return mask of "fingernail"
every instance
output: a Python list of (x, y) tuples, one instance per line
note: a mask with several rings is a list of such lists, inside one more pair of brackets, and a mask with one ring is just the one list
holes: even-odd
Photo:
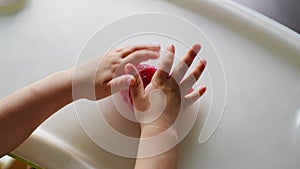
[(200, 51), (201, 47), (201, 45), (199, 44), (195, 44), (192, 49), (193, 49), (194, 52), (197, 53)]
[(168, 49), (172, 50), (173, 51), (175, 49), (174, 44), (170, 44), (168, 47)]
[(206, 60), (202, 60), (201, 62), (205, 67), (207, 65), (207, 61)]
[(201, 88), (200, 86), (199, 95), (202, 96), (206, 91), (206, 86), (202, 86)]

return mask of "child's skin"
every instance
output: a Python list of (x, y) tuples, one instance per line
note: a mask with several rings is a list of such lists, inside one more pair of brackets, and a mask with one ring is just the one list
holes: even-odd
[[(132, 76), (137, 73), (135, 67), (138, 64), (149, 59), (157, 59), (159, 55), (160, 46), (151, 45), (149, 46), (137, 46), (120, 48), (111, 51), (101, 58), (100, 66), (97, 62), (88, 62), (79, 67), (81, 73), (75, 78), (78, 78), (76, 82), (80, 86), (85, 86), (87, 81), (96, 70), (95, 83), (95, 97), (83, 94), (75, 97), (76, 99), (72, 96), (72, 85), (73, 75), (75, 68), (55, 73), (12, 94), (0, 100), (0, 157), (10, 152), (23, 143), (38, 126), (54, 113), (63, 107), (72, 102), (83, 98), (91, 100), (98, 100), (106, 97), (112, 94), (111, 86), (115, 86), (113, 92), (117, 92), (126, 89), (130, 86), (135, 110), (144, 111), (149, 108), (148, 96), (153, 89), (161, 89), (167, 97), (167, 101), (166, 108), (161, 117), (149, 124), (141, 123), (141, 137), (146, 137), (155, 136), (170, 126), (177, 116), (179, 109), (178, 105), (182, 104), (188, 107), (200, 97), (205, 91), (205, 87), (196, 90), (192, 93), (183, 97), (180, 94), (179, 87), (189, 90), (200, 76), (205, 67), (206, 61), (200, 62), (191, 75), (178, 86), (177, 80), (181, 80), (186, 71), (180, 65), (176, 67), (172, 74), (176, 80), (168, 76), (170, 75), (163, 71), (157, 71), (148, 87), (144, 90), (139, 76)], [(136, 163), (136, 169), (143, 169), (152, 168), (150, 169), (162, 168), (167, 169), (176, 168), (177, 154), (177, 146), (161, 155), (146, 159), (138, 159)], [(196, 43), (183, 59), (185, 64), (190, 66), (201, 47)], [(172, 66), (174, 54), (164, 56), (166, 59), (160, 64), (160, 68), (169, 72)], [(114, 73), (120, 67), (124, 69), (128, 74), (116, 77)], [(167, 50), (172, 53), (176, 52), (172, 44)], [(139, 151), (144, 150), (140, 144)], [(175, 133), (173, 137), (176, 139), (176, 131)]]
[[(72, 97), (72, 80), (74, 68), (68, 70), (55, 73), (12, 94), (0, 100), (0, 157), (10, 152), (23, 143), (38, 126), (50, 116), (61, 108), (74, 101)], [(113, 79), (115, 69), (119, 66), (125, 65), (128, 63), (136, 63), (151, 59), (155, 59), (159, 57), (160, 46), (135, 46), (133, 47), (127, 47), (113, 50), (101, 58), (102, 61), (98, 68), (98, 62), (89, 62), (80, 68), (83, 73), (79, 75), (77, 83), (83, 83), (81, 84), (76, 84), (84, 86), (87, 78), (97, 69), (97, 73), (95, 83), (96, 88), (95, 90), (97, 99), (101, 99), (111, 94), (111, 90), (110, 89), (112, 85), (119, 86), (121, 89), (128, 88), (127, 81), (133, 78), (130, 74)], [(88, 98), (93, 100), (96, 98)]]
[[(184, 109), (186, 109), (204, 94), (206, 90), (205, 86), (199, 88), (189, 94), (186, 94), (192, 87), (199, 78), (205, 68), (206, 64), (205, 60), (200, 61), (190, 75), (189, 75), (184, 80), (183, 78), (188, 68), (189, 68), (197, 54), (200, 50), (201, 46), (196, 43), (187, 53), (179, 64), (175, 68), (172, 73), (169, 73), (171, 70), (174, 58), (175, 49), (172, 44), (168, 47), (163, 59), (159, 66), (157, 71), (154, 75), (150, 84), (144, 90), (141, 78), (138, 73), (137, 69), (133, 65), (129, 64), (126, 65), (125, 70), (135, 76), (135, 78), (132, 82), (131, 87), (131, 93), (136, 116), (138, 112), (138, 115), (147, 116), (150, 114), (154, 114), (156, 112), (151, 112), (151, 106), (149, 100), (149, 96), (152, 91), (159, 89), (166, 97), (166, 101), (165, 108), (161, 116), (152, 122), (148, 123), (140, 123), (141, 129), (141, 138), (151, 137), (159, 135), (162, 132), (169, 128), (176, 119), (182, 105)], [(160, 155), (148, 158), (141, 158), (137, 159), (135, 169), (175, 169), (177, 166), (177, 160), (178, 146), (175, 146), (174, 148)], [(176, 128), (170, 133), (163, 140), (175, 140), (178, 138)], [(140, 143), (138, 151), (147, 151), (147, 147), (143, 147), (143, 143)], [(139, 119), (146, 119), (144, 118), (139, 116)], [(158, 141), (157, 144), (163, 144)], [(155, 97), (157, 100), (159, 97)], [(160, 100), (156, 102), (161, 102)]]

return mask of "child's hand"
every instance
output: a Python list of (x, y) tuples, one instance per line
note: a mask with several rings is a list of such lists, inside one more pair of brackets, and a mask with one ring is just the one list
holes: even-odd
[(83, 64), (76, 67), (73, 71), (75, 71), (73, 81), (73, 97), (75, 100), (83, 98), (86, 98), (90, 100), (98, 100), (108, 96), (112, 94), (123, 90), (128, 89), (131, 80), (135, 78), (131, 75), (127, 75), (124, 72), (124, 66), (129, 63), (137, 65), (141, 62), (145, 61), (149, 59), (157, 59), (159, 55), (160, 46), (151, 45), (149, 46), (144, 45), (142, 46), (134, 46), (111, 50), (102, 57), (97, 57), (90, 60)]
[(190, 93), (188, 93), (196, 81), (198, 80), (206, 65), (206, 60), (201, 60), (197, 65), (197, 66), (187, 78), (183, 79), (186, 72), (192, 63), (197, 54), (200, 50), (201, 46), (196, 43), (187, 53), (180, 63), (175, 67), (174, 71), (170, 74), (174, 58), (175, 49), (173, 45), (169, 46), (164, 56), (163, 60), (158, 67), (158, 69), (154, 75), (150, 84), (144, 89), (142, 81), (136, 68), (131, 64), (127, 64), (125, 67), (126, 72), (135, 76), (135, 80), (133, 80), (130, 88), (134, 108), (137, 119), (140, 122), (142, 130), (148, 126), (155, 127), (161, 132), (169, 127), (176, 119), (181, 108), (183, 110), (187, 108), (205, 93), (207, 87), (202, 87)]

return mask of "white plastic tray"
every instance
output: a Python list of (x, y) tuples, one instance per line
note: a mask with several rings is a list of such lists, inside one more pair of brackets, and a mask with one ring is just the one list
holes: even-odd
[[(200, 127), (196, 125), (192, 131), (180, 146), (179, 168), (187, 168), (191, 169), (206, 168), (236, 169), (243, 168), (272, 168), (276, 169), (286, 168), (295, 169), (300, 167), (300, 77), (300, 38), (298, 34), (279, 24), (263, 16), (229, 1), (176, 1), (172, 2), (158, 1), (129, 1), (125, 3), (121, 1), (80, 1), (74, 2), (70, 0), (62, 2), (58, 0), (51, 1), (32, 1), (24, 11), (13, 17), (7, 18), (1, 18), (1, 34), (5, 35), (1, 39), (1, 55), (9, 55), (5, 62), (1, 63), (3, 70), (10, 69), (9, 73), (3, 71), (0, 76), (9, 81), (3, 86), (9, 91), (14, 90), (18, 87), (10, 86), (8, 82), (17, 83), (21, 79), (10, 79), (11, 76), (18, 75), (20, 68), (12, 69), (7, 66), (6, 61), (13, 67), (19, 66), (14, 61), (24, 58), (22, 65), (28, 65), (41, 72), (28, 71), (28, 79), (23, 79), (22, 86), (55, 70), (68, 67), (75, 61), (75, 54), (79, 52), (84, 41), (95, 31), (108, 21), (102, 18), (117, 19), (124, 15), (129, 15), (147, 11), (152, 12), (166, 12), (187, 19), (201, 29), (210, 39), (214, 44), (222, 59), (227, 81), (227, 95), (226, 108), (221, 122), (214, 135), (205, 144), (199, 144), (198, 140)], [(134, 164), (134, 160), (116, 156), (101, 149), (85, 134), (77, 120), (73, 105), (69, 105), (60, 111), (46, 122), (21, 146), (12, 153), (43, 167), (51, 169), (62, 168), (89, 168), (130, 169)], [(13, 39), (21, 39), (27, 43), (17, 43), (13, 46), (6, 43)], [(10, 52), (16, 47), (22, 50), (22, 54), (17, 52)], [(39, 55), (49, 62), (44, 62), (33, 55)], [(41, 67), (35, 66), (38, 61), (42, 62)], [(58, 67), (49, 67), (49, 63)], [(60, 58), (70, 55), (74, 57)], [(3, 90), (2, 95), (8, 94)], [(52, 49), (57, 46), (57, 50)]]

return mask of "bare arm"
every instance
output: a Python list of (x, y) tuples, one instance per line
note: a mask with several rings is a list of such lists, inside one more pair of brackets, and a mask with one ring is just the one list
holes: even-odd
[[(171, 149), (161, 154), (154, 156), (146, 158), (139, 158), (136, 160), (135, 169), (176, 169), (177, 167), (178, 148), (178, 144)], [(162, 129), (152, 128), (152, 130), (150, 126), (150, 128), (145, 128), (141, 130), (141, 138), (144, 138), (156, 136), (162, 132), (164, 132), (164, 130)], [(164, 142), (159, 142), (154, 143), (158, 145), (155, 146), (160, 146), (157, 144), (166, 144), (166, 142), (170, 142), (170, 145), (172, 142), (176, 142), (178, 141), (178, 137), (176, 132), (171, 132), (173, 133), (169, 133), (164, 139)], [(149, 151), (145, 147), (141, 141), (140, 143), (138, 153), (140, 152)]]
[[(0, 157), (8, 153), (24, 142), (36, 128), (51, 115), (66, 105), (73, 101), (72, 92), (72, 86), (74, 83), (73, 74), (76, 68), (73, 68), (68, 70), (55, 73), (46, 78), (28, 86), (0, 100)], [(159, 57), (158, 51), (160, 50), (160, 46), (136, 46), (132, 47), (127, 47), (113, 50), (101, 57), (93, 59), (85, 63), (78, 67), (80, 73), (76, 78), (76, 86), (80, 89), (91, 83), (91, 77), (95, 78), (94, 84), (95, 89), (94, 93), (96, 97), (92, 97), (82, 92), (81, 95), (77, 95), (75, 100), (77, 99), (86, 98), (92, 100), (96, 100), (101, 99), (110, 95), (114, 92), (128, 88), (128, 81), (134, 78), (130, 75), (124, 75), (116, 76), (115, 71), (119, 66), (124, 71), (124, 65), (128, 63), (138, 64), (140, 62), (150, 59), (155, 59)], [(112, 86), (115, 86), (115, 91), (111, 90)], [(100, 58), (100, 63), (98, 66), (98, 62)]]
[(62, 71), (54, 74), (46, 78), (28, 86), (0, 100), (0, 139), (1, 145), (0, 150), (0, 157), (7, 153), (11, 151), (23, 142), (33, 131), (36, 128), (45, 120), (55, 112), (64, 106), (72, 102), (72, 71)]
[[(206, 61), (204, 60), (200, 61), (194, 70), (185, 78), (183, 78), (193, 61), (201, 47), (199, 44), (195, 44), (186, 54), (178, 65), (174, 68), (173, 72), (170, 72), (173, 64), (175, 48), (172, 44), (167, 49), (159, 66), (152, 79), (150, 84), (144, 89), (141, 78), (138, 73), (137, 69), (132, 65), (129, 64), (125, 66), (126, 72), (132, 74), (136, 78), (132, 81), (131, 88), (131, 93), (136, 119), (140, 122), (141, 130), (141, 137), (138, 150), (138, 157), (136, 161), (135, 169), (173, 169), (177, 168), (178, 142), (179, 144), (177, 128), (172, 126), (172, 125), (181, 111), (185, 110), (204, 94), (206, 90), (205, 86), (201, 87), (193, 92), (188, 93), (192, 87), (199, 78), (206, 65)], [(156, 136), (163, 136), (156, 140), (147, 141), (147, 138), (152, 138)], [(165, 149), (165, 145), (175, 145), (169, 149)], [(157, 114), (160, 110), (161, 114)]]

